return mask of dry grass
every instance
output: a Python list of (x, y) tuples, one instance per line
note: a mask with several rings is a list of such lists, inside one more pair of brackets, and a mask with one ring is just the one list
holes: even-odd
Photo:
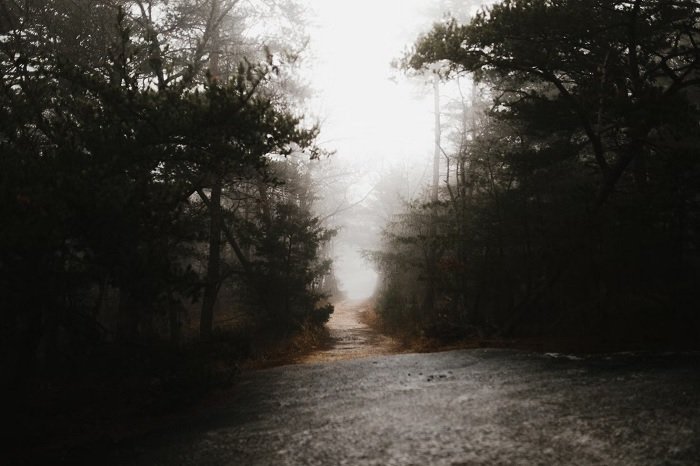
[(300, 331), (288, 338), (271, 344), (264, 345), (240, 366), (245, 369), (260, 369), (289, 364), (295, 364), (301, 361), (306, 356), (314, 352), (327, 349), (332, 345), (332, 339), (326, 326), (321, 326), (310, 324), (305, 324)]
[(522, 337), (510, 338), (478, 337), (474, 336), (447, 341), (423, 335), (418, 331), (402, 330), (395, 330), (387, 328), (371, 303), (360, 313), (360, 320), (376, 332), (391, 337), (396, 345), (395, 349), (397, 353), (406, 352), (424, 353), (464, 349), (491, 348), (499, 348), (516, 349), (537, 352), (552, 352), (588, 354), (615, 352), (619, 351), (651, 349), (662, 350), (666, 348), (673, 347), (684, 349), (697, 349), (697, 342), (690, 344), (676, 341), (672, 346), (667, 340), (648, 338), (642, 340), (618, 337), (617, 339), (557, 337)]
[(368, 302), (363, 309), (359, 314), (359, 321), (366, 325), (372, 329), (380, 333), (384, 333), (384, 327), (382, 322), (376, 311), (373, 302)]
[(637, 339), (620, 337), (613, 339), (582, 337), (520, 337), (508, 338), (486, 337), (468, 337), (447, 341), (422, 335), (418, 332), (402, 331), (389, 331), (373, 308), (368, 308), (362, 315), (363, 322), (376, 331), (392, 338), (397, 344), (396, 352), (410, 352), (425, 353), (465, 349), (492, 348), (515, 349), (542, 353), (547, 352), (587, 354), (600, 354), (624, 351), (649, 350), (666, 350), (670, 349), (685, 350), (697, 350), (698, 342), (671, 341), (663, 338), (653, 338)]

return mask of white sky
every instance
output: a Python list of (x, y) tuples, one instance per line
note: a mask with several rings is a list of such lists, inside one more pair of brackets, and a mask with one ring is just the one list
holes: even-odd
[[(432, 109), (430, 96), (421, 92), (419, 84), (406, 82), (390, 65), (391, 61), (400, 57), (404, 49), (415, 37), (414, 31), (421, 31), (420, 24), (431, 25), (420, 12), (430, 0), (307, 0), (312, 10), (312, 16), (310, 51), (314, 58), (311, 77), (312, 85), (317, 94), (311, 106), (322, 122), (321, 141), (326, 147), (337, 150), (336, 157), (359, 162), (357, 166), (378, 170), (393, 162), (408, 159), (430, 158), (432, 143)], [(399, 84), (391, 80), (392, 76), (399, 76)]]
[[(324, 147), (337, 153), (332, 157), (343, 165), (347, 163), (366, 174), (357, 189), (358, 197), (368, 190), (380, 175), (393, 166), (406, 165), (426, 174), (426, 183), (431, 172), (434, 133), (432, 87), (406, 78), (391, 67), (391, 62), (401, 57), (406, 47), (413, 43), (419, 33), (429, 30), (433, 20), (427, 13), (434, 0), (304, 0), (310, 7), (309, 16), (311, 20), (309, 52), (312, 58), (309, 80), (316, 95), (310, 103), (312, 112), (321, 122), (320, 144)], [(336, 244), (335, 270), (343, 288), (352, 299), (371, 295), (376, 281), (376, 274), (342, 233)]]

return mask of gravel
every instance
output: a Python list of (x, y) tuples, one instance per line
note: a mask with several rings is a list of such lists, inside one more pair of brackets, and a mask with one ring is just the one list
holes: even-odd
[(244, 374), (223, 402), (158, 434), (113, 452), (108, 460), (133, 465), (354, 465), (587, 464), (623, 465), (666, 464), (700, 464), (700, 353), (650, 354), (618, 354), (602, 356), (544, 354), (498, 349), (478, 349), (426, 354), (403, 354), (278, 367)]

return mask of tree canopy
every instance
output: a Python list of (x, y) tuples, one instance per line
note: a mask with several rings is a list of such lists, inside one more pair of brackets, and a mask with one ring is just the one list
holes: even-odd
[[(57, 0), (49, 2), (28, 0), (3, 3), (0, 45), (0, 214), (5, 219), (0, 228), (0, 306), (5, 324), (1, 338), (11, 383), (30, 379), (40, 365), (106, 341), (129, 342), (155, 338), (179, 339), (188, 325), (193, 304), (204, 297), (202, 337), (210, 336), (219, 291), (229, 288), (240, 297), (222, 310), (226, 315), (244, 310), (262, 325), (294, 328), (314, 319), (325, 295), (315, 284), (330, 272), (321, 247), (331, 234), (320, 226), (310, 204), (279, 187), (299, 183), (300, 174), (279, 178), (281, 164), (299, 169), (290, 157), (318, 158), (320, 151), (314, 144), (319, 128), (305, 124), (288, 91), (284, 53), (246, 44), (236, 0), (180, 1)], [(265, 265), (284, 258), (285, 281), (280, 284), (279, 268)], [(282, 304), (267, 301), (275, 292)], [(277, 254), (287, 244), (287, 255)]]
[[(613, 0), (506, 0), (484, 9), (466, 24), (447, 18), (421, 37), (404, 60), (405, 68), (419, 70), (439, 63), (444, 80), (458, 74), (471, 74), (481, 90), (482, 105), (474, 101), (465, 119), (463, 144), (452, 150), (439, 204), (431, 207), (438, 219), (437, 238), (421, 233), (431, 217), (421, 212), (430, 205), (409, 209), (401, 228), (391, 227), (380, 264), (395, 264), (414, 257), (413, 266), (402, 269), (403, 277), (386, 272), (387, 311), (406, 305), (406, 295), (437, 287), (440, 296), (429, 309), (414, 298), (422, 325), (443, 325), (459, 333), (608, 335), (604, 338), (635, 338), (696, 332), (698, 320), (689, 309), (698, 275), (698, 217), (700, 94), (700, 8), (696, 2), (656, 0), (617, 1)], [(432, 259), (423, 251), (431, 241), (439, 241), (439, 254)], [(430, 274), (441, 277), (430, 285)]]

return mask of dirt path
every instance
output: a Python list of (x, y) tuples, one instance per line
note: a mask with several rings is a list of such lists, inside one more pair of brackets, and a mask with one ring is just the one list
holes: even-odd
[(318, 363), (361, 358), (371, 356), (394, 354), (398, 352), (396, 343), (390, 338), (379, 334), (362, 322), (361, 317), (363, 312), (368, 312), (370, 304), (368, 301), (356, 301), (348, 300), (335, 304), (335, 310), (327, 324), (332, 340), (332, 348), (319, 351), (305, 357), (299, 362), (304, 363)]

